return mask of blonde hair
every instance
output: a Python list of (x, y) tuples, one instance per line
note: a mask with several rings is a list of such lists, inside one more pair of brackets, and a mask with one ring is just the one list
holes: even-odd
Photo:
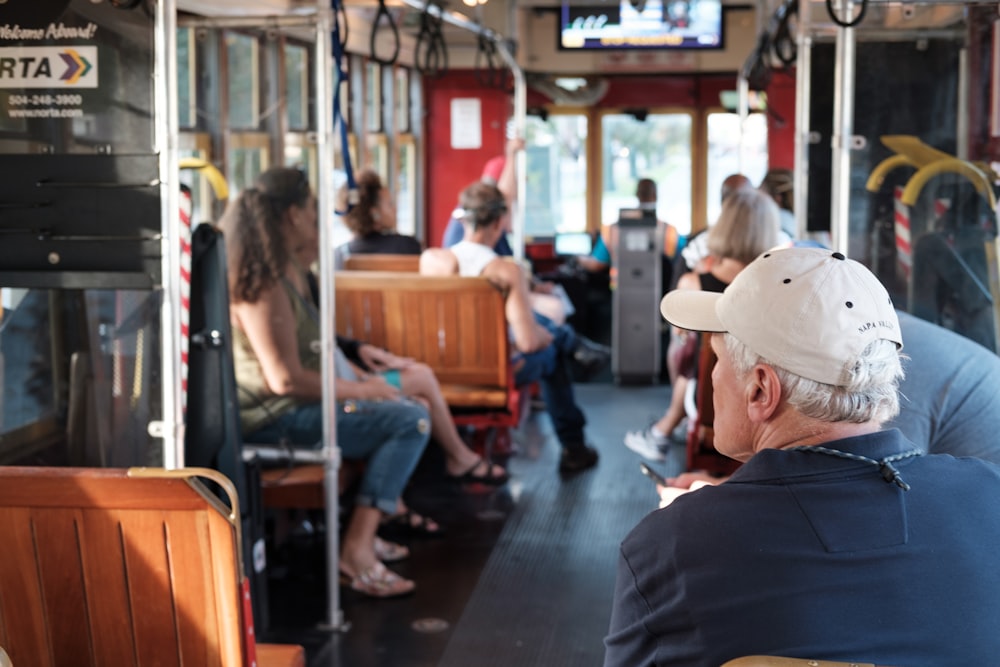
[(718, 258), (729, 258), (748, 264), (764, 251), (774, 248), (778, 244), (780, 226), (779, 209), (771, 198), (756, 190), (745, 188), (734, 192), (724, 200), (719, 218), (709, 230), (707, 240), (709, 253)]

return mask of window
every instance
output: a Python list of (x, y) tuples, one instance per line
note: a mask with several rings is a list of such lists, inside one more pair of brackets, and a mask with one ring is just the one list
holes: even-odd
[(416, 170), (416, 144), (412, 135), (404, 135), (399, 138), (399, 152), (397, 189), (395, 198), (397, 213), (397, 230), (400, 234), (411, 235), (416, 235), (416, 191), (417, 187)]
[(398, 134), (410, 132), (410, 113), (411, 107), (409, 91), (410, 81), (410, 70), (402, 67), (397, 67), (395, 71), (395, 107), (396, 125), (395, 130)]
[(287, 44), (284, 51), (285, 59), (286, 105), (287, 125), (290, 130), (307, 130), (310, 124), (309, 119), (309, 92), (310, 88), (309, 53), (305, 47)]
[(232, 196), (252, 184), (260, 173), (270, 167), (269, 146), (270, 141), (268, 135), (264, 133), (243, 132), (231, 135), (230, 149), (227, 156), (227, 179)]
[(227, 55), (227, 62), (229, 113), (229, 127), (234, 128), (257, 129), (259, 122), (259, 100), (260, 72), (258, 54), (258, 43), (255, 37), (231, 32), (226, 34), (225, 40)]
[(550, 115), (547, 119), (529, 115), (526, 125), (526, 192), (525, 196), (526, 218), (525, 236), (529, 238), (537, 236), (552, 236), (555, 232), (585, 231), (587, 222), (587, 172), (586, 141), (588, 125), (586, 116), (579, 114)]
[(707, 223), (713, 223), (721, 211), (720, 191), (723, 180), (733, 173), (744, 173), (755, 186), (761, 182), (768, 169), (767, 125), (765, 113), (750, 114), (743, 129), (742, 146), (739, 114), (720, 112), (709, 114), (707, 120), (707, 186), (706, 197)]
[(657, 217), (673, 225), (684, 235), (691, 230), (692, 198), (692, 116), (687, 113), (649, 113), (643, 122), (630, 114), (611, 113), (602, 116), (602, 189), (601, 220), (603, 225), (617, 222), (620, 208), (636, 207), (637, 202), (635, 192), (639, 178), (651, 178), (658, 187)]
[(194, 30), (189, 28), (183, 28), (177, 30), (177, 52), (178, 116), (179, 126), (183, 128), (189, 128), (196, 126), (196, 91), (195, 84), (196, 80), (195, 39)]
[(382, 84), (381, 79), (382, 73), (380, 64), (369, 60), (366, 64), (365, 92), (366, 128), (367, 132), (378, 132), (383, 129), (382, 114)]
[[(221, 213), (221, 208), (214, 205), (215, 200), (212, 189), (207, 180), (198, 170), (190, 169), (182, 169), (179, 176), (181, 183), (191, 188), (193, 208), (192, 215), (192, 225), (205, 221), (216, 220)], [(179, 158), (185, 158), (189, 157), (210, 160), (211, 144), (210, 136), (206, 133), (198, 133), (182, 132), (179, 137)]]

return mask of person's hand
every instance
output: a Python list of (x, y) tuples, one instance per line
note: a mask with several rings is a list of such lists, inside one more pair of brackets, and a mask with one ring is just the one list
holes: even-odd
[(388, 351), (366, 343), (361, 345), (358, 350), (358, 354), (365, 366), (375, 371), (381, 371), (393, 369), (402, 369), (414, 364), (413, 358), (406, 358), (398, 356)]
[(670, 487), (691, 490), (707, 485), (717, 485), (722, 483), (728, 479), (728, 477), (715, 477), (703, 471), (695, 471), (691, 472), (685, 472), (675, 477), (666, 479)]
[(656, 485), (658, 495), (660, 500), (658, 505), (661, 509), (674, 501), (677, 497), (706, 486), (720, 484), (729, 478), (719, 478), (713, 477), (702, 471), (682, 473), (676, 477), (667, 479), (668, 486)]
[(398, 400), (401, 396), (400, 390), (386, 381), (384, 377), (377, 375), (368, 375), (360, 380), (361, 392), (364, 400)]
[(505, 152), (507, 157), (511, 158), (516, 155), (517, 152), (524, 149), (526, 145), (525, 140), (520, 137), (512, 137), (506, 141)]

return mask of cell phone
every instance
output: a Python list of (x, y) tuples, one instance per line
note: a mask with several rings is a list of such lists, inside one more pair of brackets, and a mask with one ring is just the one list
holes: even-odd
[(640, 471), (658, 485), (666, 487), (668, 484), (667, 479), (655, 471), (644, 462), (640, 462)]

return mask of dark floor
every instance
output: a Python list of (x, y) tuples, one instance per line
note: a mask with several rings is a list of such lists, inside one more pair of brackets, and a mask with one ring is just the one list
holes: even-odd
[(495, 493), (470, 493), (441, 481), (440, 464), (431, 451), (416, 474), (408, 498), (411, 506), (441, 519), (448, 531), (444, 537), (432, 539), (394, 535), (411, 546), (411, 559), (392, 567), (418, 583), (415, 595), (397, 600), (370, 600), (343, 588), (342, 609), (350, 628), (340, 633), (317, 629), (326, 619), (326, 588), (321, 541), (299, 540), (296, 548), (283, 554), (286, 575), (269, 583), (271, 623), (262, 635), (265, 640), (301, 643), (306, 647), (310, 667), (526, 665), (601, 665), (603, 658), (602, 640), (608, 626), (618, 543), (643, 515), (655, 507), (656, 496), (651, 482), (639, 473), (637, 456), (620, 444), (625, 429), (643, 427), (660, 414), (668, 402), (669, 386), (619, 387), (607, 382), (577, 385), (578, 399), (589, 419), (588, 438), (602, 453), (597, 468), (571, 477), (557, 473), (558, 449), (546, 412), (531, 415), (515, 437), (518, 452), (508, 461), (512, 482)]

